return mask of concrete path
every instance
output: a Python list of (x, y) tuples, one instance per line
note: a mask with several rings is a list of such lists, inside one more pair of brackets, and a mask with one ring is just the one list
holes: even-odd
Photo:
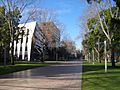
[(69, 61), (71, 62), (67, 62), (63, 64), (58, 65), (54, 65), (46, 67), (42, 67), (34, 69), (32, 69), (24, 71), (17, 72), (15, 73), (2, 76), (0, 76), (0, 90), (81, 90), (81, 69), (82, 71), (81, 62), (79, 61)]

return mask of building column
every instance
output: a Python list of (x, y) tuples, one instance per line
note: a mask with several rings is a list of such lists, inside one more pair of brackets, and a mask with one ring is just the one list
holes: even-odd
[(22, 58), (24, 61), (25, 57), (25, 53), (26, 41), (26, 36), (23, 36), (23, 40), (22, 47)]
[(13, 55), (15, 56), (16, 52), (16, 41), (14, 41), (14, 51)]
[(27, 48), (27, 52), (28, 56), (27, 54), (28, 57), (28, 61), (30, 61), (31, 51), (31, 47), (32, 39), (29, 35), (28, 37)]
[(17, 45), (17, 56), (19, 59), (20, 53), (21, 43), (21, 39), (19, 39)]

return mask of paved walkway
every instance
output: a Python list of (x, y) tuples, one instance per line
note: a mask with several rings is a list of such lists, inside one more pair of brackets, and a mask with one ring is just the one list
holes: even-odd
[(2, 76), (0, 76), (0, 90), (82, 90), (80, 89), (81, 85), (81, 62), (79, 61), (70, 61), (72, 62), (67, 62), (63, 64), (50, 66), (46, 67), (42, 67), (34, 69), (32, 69), (24, 71), (17, 72), (15, 73)]

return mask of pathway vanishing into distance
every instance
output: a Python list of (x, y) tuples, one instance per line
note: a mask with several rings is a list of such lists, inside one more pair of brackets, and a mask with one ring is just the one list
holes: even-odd
[(14, 73), (2, 76), (0, 76), (0, 90), (81, 90), (81, 78), (82, 66), (80, 61), (68, 61), (70, 62), (66, 62), (62, 64), (54, 65), (46, 67), (43, 67), (32, 69), (27, 70)]

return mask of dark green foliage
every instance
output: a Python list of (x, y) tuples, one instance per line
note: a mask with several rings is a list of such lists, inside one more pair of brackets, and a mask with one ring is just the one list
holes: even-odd
[[(90, 31), (89, 33), (89, 37), (87, 38), (87, 42), (90, 50), (94, 48), (92, 47), (96, 47), (96, 43), (99, 36), (100, 39), (100, 42), (104, 42), (105, 39), (108, 43), (107, 44), (107, 51), (112, 53), (108, 55), (111, 55), (112, 66), (115, 66), (114, 57), (114, 53), (119, 53), (120, 51), (120, 18), (119, 20), (120, 14), (120, 10), (119, 6), (120, 4), (120, 0), (114, 0), (116, 3), (116, 7), (107, 8), (106, 10), (98, 11), (101, 18), (101, 22), (103, 25), (104, 30), (102, 30), (100, 23), (100, 19), (99, 21), (98, 16), (96, 16), (93, 18), (91, 18), (89, 19), (87, 24)], [(88, 0), (86, 1), (90, 4), (94, 2), (95, 3), (104, 2), (104, 0)], [(105, 48), (102, 48), (102, 53), (100, 54), (102, 54), (104, 50), (103, 49)], [(107, 33), (107, 34), (106, 36), (104, 32), (103, 34), (103, 31)], [(109, 39), (106, 38), (109, 37)], [(112, 13), (113, 15), (110, 14)], [(99, 5), (98, 6), (99, 8)]]
[(113, 0), (115, 1), (117, 6), (120, 8), (120, 0)]
[[(13, 53), (13, 47), (14, 49), (13, 45), (14, 47), (13, 43), (14, 45), (13, 41), (16, 40), (16, 41), (18, 40), (18, 36), (21, 34), (24, 34), (19, 32), (19, 27), (18, 29), (19, 22), (21, 17), (20, 12), (18, 7), (13, 7), (15, 8), (8, 11), (7, 8), (7, 7), (0, 6), (0, 46), (1, 50), (0, 52), (4, 53), (3, 52), (3, 50), (6, 49), (8, 53), (10, 49), (11, 51), (11, 60), (12, 64), (14, 64)], [(12, 45), (12, 47), (10, 47), (10, 42)], [(3, 57), (2, 58), (3, 60)]]
[(120, 52), (120, 20), (118, 19), (112, 18), (111, 21), (111, 30), (113, 30), (113, 36), (112, 40), (115, 52)]

